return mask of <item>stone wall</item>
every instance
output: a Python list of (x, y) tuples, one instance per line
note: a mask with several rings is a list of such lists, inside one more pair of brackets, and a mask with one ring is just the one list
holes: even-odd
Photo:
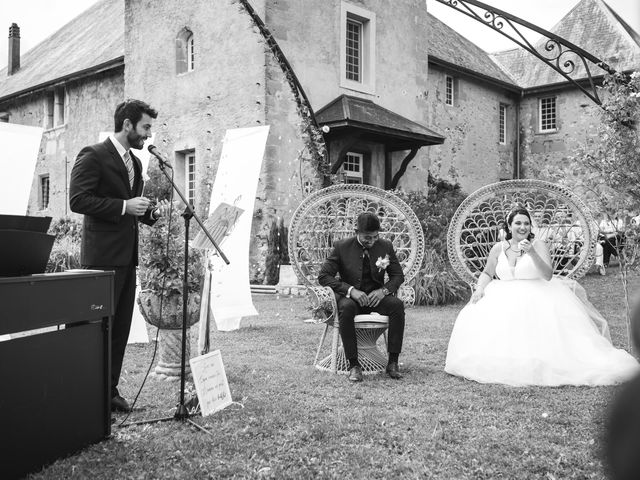
[[(587, 142), (597, 141), (598, 127), (600, 123), (599, 112), (600, 107), (581, 92), (574, 89), (567, 89), (554, 92), (526, 96), (521, 103), (522, 155), (523, 175), (528, 178), (545, 178), (545, 171), (551, 167), (562, 167), (568, 157), (579, 154), (580, 148), (585, 146)], [(550, 133), (540, 133), (538, 123), (539, 118), (538, 108), (539, 98), (553, 96), (556, 95), (557, 131)]]
[[(444, 144), (430, 148), (432, 171), (442, 178), (457, 179), (465, 192), (470, 193), (480, 187), (500, 180), (513, 178), (514, 174), (513, 167), (517, 143), (516, 114), (518, 98), (506, 90), (479, 80), (449, 72), (434, 65), (429, 65), (428, 104), (425, 109), (428, 113), (428, 123), (434, 126), (446, 139)], [(499, 144), (499, 104), (507, 104), (506, 137), (506, 145)], [(454, 106), (445, 105), (445, 75), (454, 76)]]
[[(169, 157), (179, 159), (183, 152), (194, 150), (196, 157), (196, 208), (198, 213), (207, 216), (212, 187), (226, 129), (264, 125), (264, 56), (263, 49), (247, 18), (233, 2), (221, 1), (195, 0), (181, 3), (179, 9), (173, 0), (144, 1), (140, 0), (127, 0), (125, 6), (125, 92), (128, 97), (144, 99), (160, 112), (154, 128), (156, 146)], [(195, 68), (191, 71), (178, 74), (176, 68), (176, 39), (185, 27), (193, 33), (195, 49)], [(252, 2), (257, 10), (261, 9), (260, 2)]]
[[(251, 24), (250, 18), (238, 4), (228, 1), (195, 0), (181, 3), (179, 9), (174, 0), (159, 0), (151, 2), (139, 0), (127, 0), (125, 10), (126, 63), (125, 88), (127, 96), (143, 98), (159, 110), (154, 142), (167, 156), (179, 158), (182, 152), (194, 149), (196, 157), (196, 210), (204, 219), (208, 214), (210, 196), (221, 152), (223, 138), (227, 129), (265, 125), (265, 98), (266, 94), (265, 53), (261, 37)], [(175, 39), (185, 27), (194, 34), (195, 68), (191, 72), (176, 74)], [(252, 1), (252, 5), (264, 19), (264, 1)], [(273, 148), (274, 130), (269, 135), (267, 151)], [(259, 267), (260, 259), (252, 252), (252, 263)], [(258, 202), (254, 219), (263, 217)], [(265, 159), (262, 172), (269, 171), (269, 162)], [(261, 182), (266, 180), (263, 172)]]

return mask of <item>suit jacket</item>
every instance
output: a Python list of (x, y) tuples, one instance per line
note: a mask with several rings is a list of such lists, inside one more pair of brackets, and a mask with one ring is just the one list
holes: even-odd
[(70, 207), (72, 211), (84, 215), (81, 249), (81, 264), (92, 266), (124, 266), (138, 262), (138, 220), (150, 225), (154, 223), (149, 210), (140, 218), (128, 214), (122, 215), (123, 201), (140, 196), (143, 190), (142, 167), (140, 160), (131, 153), (135, 174), (133, 189), (129, 183), (128, 172), (121, 157), (109, 138), (101, 143), (83, 148), (78, 155), (72, 169), (70, 181)]
[[(360, 290), (362, 277), (363, 249), (355, 236), (335, 242), (333, 250), (322, 266), (318, 277), (319, 285), (331, 287), (336, 294), (346, 295), (351, 286)], [(392, 243), (388, 240), (378, 239), (369, 250), (369, 259), (371, 267), (371, 275), (373, 280), (380, 288), (385, 287), (394, 295), (404, 280), (403, 272), (400, 264), (397, 259)], [(381, 270), (375, 265), (378, 258), (384, 258), (388, 254), (390, 263), (386, 269), (389, 279), (385, 285), (384, 281), (385, 270)], [(335, 278), (338, 273), (340, 278)]]

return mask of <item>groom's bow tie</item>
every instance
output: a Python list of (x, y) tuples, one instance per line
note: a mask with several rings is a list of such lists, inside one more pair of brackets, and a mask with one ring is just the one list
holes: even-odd
[(369, 250), (365, 248), (363, 248), (363, 258), (368, 258), (369, 256)]

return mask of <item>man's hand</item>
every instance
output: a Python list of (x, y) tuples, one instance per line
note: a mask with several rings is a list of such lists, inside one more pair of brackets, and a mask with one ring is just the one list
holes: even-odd
[(367, 294), (360, 290), (354, 288), (351, 292), (351, 298), (355, 301), (362, 307), (369, 306), (369, 299), (367, 295)]
[(171, 207), (171, 203), (167, 200), (166, 199), (164, 200), (160, 200), (156, 205), (154, 210), (153, 211), (153, 215), (156, 219), (163, 216), (169, 212)]
[(372, 307), (376, 307), (385, 296), (382, 289), (376, 289), (368, 294), (368, 306), (374, 308)]
[(130, 199), (126, 200), (126, 208), (125, 213), (131, 215), (136, 216), (140, 216), (144, 215), (148, 208), (150, 204), (150, 200), (144, 197), (137, 197)]

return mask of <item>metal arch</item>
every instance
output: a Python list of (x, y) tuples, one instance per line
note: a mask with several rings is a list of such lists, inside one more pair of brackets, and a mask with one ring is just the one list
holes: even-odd
[[(522, 19), (513, 15), (476, 0), (436, 0), (437, 2), (447, 6), (485, 25), (516, 43), (521, 47), (538, 58), (573, 84), (598, 105), (602, 105), (591, 71), (590, 65), (601, 69), (610, 74), (617, 72), (605, 62), (567, 40)], [(541, 50), (527, 40), (518, 28), (518, 26), (537, 32), (547, 38)], [(576, 60), (584, 66), (590, 88), (586, 88), (578, 80), (571, 77), (576, 68)]]

